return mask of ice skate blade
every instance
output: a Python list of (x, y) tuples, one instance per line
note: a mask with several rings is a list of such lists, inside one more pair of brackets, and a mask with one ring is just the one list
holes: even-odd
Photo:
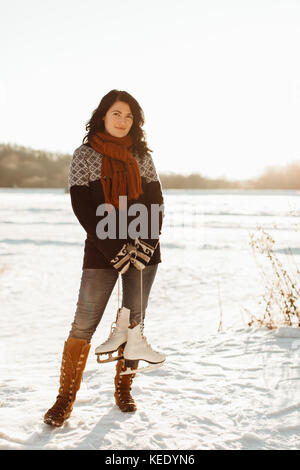
[(126, 371), (121, 372), (120, 375), (137, 374), (135, 373), (144, 372), (149, 372), (157, 369), (163, 366), (163, 365), (165, 361), (163, 361), (163, 362), (155, 364), (152, 364), (146, 367), (135, 369), (131, 369), (131, 367), (127, 367)]
[[(98, 353), (97, 356), (97, 362), (100, 364), (111, 362), (118, 361), (116, 360), (123, 359), (123, 356), (112, 356), (111, 353), (110, 353), (108, 358), (106, 359), (101, 360), (100, 358), (101, 354)], [(102, 354), (104, 354), (103, 352)]]

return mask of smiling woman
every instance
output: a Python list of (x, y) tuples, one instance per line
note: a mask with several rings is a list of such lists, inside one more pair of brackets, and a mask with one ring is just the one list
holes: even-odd
[(135, 98), (125, 91), (112, 90), (101, 99), (98, 106), (93, 112), (91, 117), (86, 126), (87, 133), (83, 139), (82, 144), (88, 144), (90, 138), (98, 132), (105, 132), (115, 137), (124, 137), (130, 133), (132, 140), (132, 154), (137, 153), (141, 160), (152, 152), (147, 144), (143, 127), (145, 120), (143, 110)]
[(133, 123), (133, 116), (131, 112), (130, 107), (127, 103), (120, 101), (116, 101), (107, 112), (103, 119), (105, 124), (105, 129), (113, 136), (118, 137), (122, 137), (128, 134)]
[[(44, 417), (45, 424), (61, 426), (71, 413), (89, 352), (91, 339), (102, 317), (118, 276), (122, 276), (123, 292), (122, 307), (118, 309), (115, 325), (107, 341), (96, 348), (99, 363), (117, 359), (115, 382), (115, 400), (121, 411), (136, 411), (136, 405), (130, 393), (131, 385), (136, 372), (140, 370), (148, 370), (162, 365), (165, 359), (164, 355), (152, 349), (143, 334), (143, 324), (150, 291), (161, 259), (159, 239), (163, 219), (163, 198), (161, 185), (142, 128), (144, 121), (143, 111), (135, 99), (125, 91), (113, 90), (104, 96), (86, 126), (87, 133), (81, 146), (75, 150), (70, 167), (69, 187), (73, 211), (87, 234), (84, 253), (82, 277), (74, 320), (63, 353), (59, 394), (53, 407), (48, 410)], [(105, 214), (109, 209), (114, 211), (116, 221), (125, 221), (119, 234), (103, 238), (98, 235), (97, 226), (101, 220), (106, 224)], [(145, 216), (139, 219), (140, 232), (127, 230), (131, 225), (135, 214), (133, 210), (136, 205), (145, 209)], [(153, 206), (162, 208), (156, 220), (152, 223)], [(122, 198), (126, 198), (126, 210), (128, 202), (128, 217), (124, 218)], [(137, 369), (140, 359), (152, 365), (142, 369)], [(108, 354), (110, 359), (100, 361), (100, 356)], [(100, 213), (97, 209), (100, 205), (106, 209)], [(115, 358), (110, 355), (117, 351)]]

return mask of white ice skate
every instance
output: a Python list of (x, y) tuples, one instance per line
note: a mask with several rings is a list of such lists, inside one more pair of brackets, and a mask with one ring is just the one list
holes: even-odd
[[(117, 351), (120, 346), (126, 343), (127, 339), (128, 330), (130, 314), (130, 310), (124, 307), (118, 309), (116, 321), (112, 323), (111, 327), (111, 331), (109, 336), (107, 340), (95, 349), (95, 353), (97, 356), (97, 363), (103, 363), (110, 362), (118, 360), (122, 358), (122, 356), (113, 356), (113, 353)], [(100, 357), (102, 355), (107, 355), (108, 353), (108, 358), (101, 360)]]
[[(126, 371), (121, 372), (120, 375), (125, 375), (140, 372), (145, 372), (153, 370), (158, 368), (162, 366), (166, 359), (165, 355), (154, 350), (152, 348), (148, 343), (146, 338), (143, 334), (142, 328), (142, 324), (138, 324), (137, 325), (135, 321), (128, 329), (127, 343), (124, 349), (123, 355), (125, 360)], [(137, 360), (142, 360), (147, 362), (151, 364), (146, 367), (135, 369), (131, 369), (130, 365), (130, 361), (135, 361)]]

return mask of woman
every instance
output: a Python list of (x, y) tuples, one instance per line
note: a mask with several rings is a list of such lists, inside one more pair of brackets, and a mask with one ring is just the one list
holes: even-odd
[[(107, 341), (96, 349), (96, 354), (118, 350), (115, 383), (115, 401), (122, 411), (136, 411), (136, 405), (130, 393), (134, 373), (128, 373), (137, 369), (139, 359), (161, 364), (165, 359), (164, 355), (152, 350), (142, 332), (142, 325), (151, 288), (161, 259), (159, 240), (163, 216), (163, 199), (161, 185), (142, 128), (144, 121), (143, 111), (137, 101), (125, 91), (113, 90), (104, 96), (86, 126), (87, 133), (81, 146), (75, 150), (70, 166), (69, 185), (73, 211), (86, 232), (82, 277), (74, 320), (63, 352), (59, 393), (55, 403), (44, 416), (44, 423), (60, 427), (71, 413), (90, 349), (90, 341), (100, 321), (119, 275), (121, 275), (123, 291), (122, 308), (118, 310), (116, 325)], [(133, 214), (134, 203), (147, 210), (147, 216), (136, 223)], [(152, 207), (159, 207), (158, 218), (155, 224), (151, 213)], [(141, 237), (135, 229), (140, 224)], [(156, 233), (154, 225), (159, 228)]]

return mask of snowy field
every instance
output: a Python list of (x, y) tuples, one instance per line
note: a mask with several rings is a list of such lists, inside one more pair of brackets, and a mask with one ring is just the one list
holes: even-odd
[[(139, 410), (135, 413), (122, 413), (115, 404), (113, 379), (115, 372), (115, 363), (98, 365), (94, 355), (94, 348), (107, 337), (118, 306), (117, 284), (94, 338), (81, 386), (71, 418), (60, 428), (51, 428), (43, 423), (43, 414), (53, 403), (58, 391), (61, 355), (75, 311), (80, 280), (85, 233), (72, 213), (69, 196), (61, 190), (0, 189), (0, 449), (127, 449), (300, 449), (300, 337), (297, 330), (281, 328), (273, 330), (247, 326), (248, 318), (244, 308), (256, 315), (259, 311), (259, 301), (264, 289), (258, 268), (249, 246), (249, 233), (256, 233), (259, 225), (274, 237), (276, 252), (289, 269), (300, 265), (300, 239), (299, 234), (300, 194), (296, 192), (198, 191), (165, 191), (166, 214), (161, 241), (163, 262), (159, 267), (146, 314), (145, 333), (149, 342), (167, 355), (167, 361), (160, 370), (135, 376), (132, 391)], [(224, 328), (218, 332), (221, 311)]]

